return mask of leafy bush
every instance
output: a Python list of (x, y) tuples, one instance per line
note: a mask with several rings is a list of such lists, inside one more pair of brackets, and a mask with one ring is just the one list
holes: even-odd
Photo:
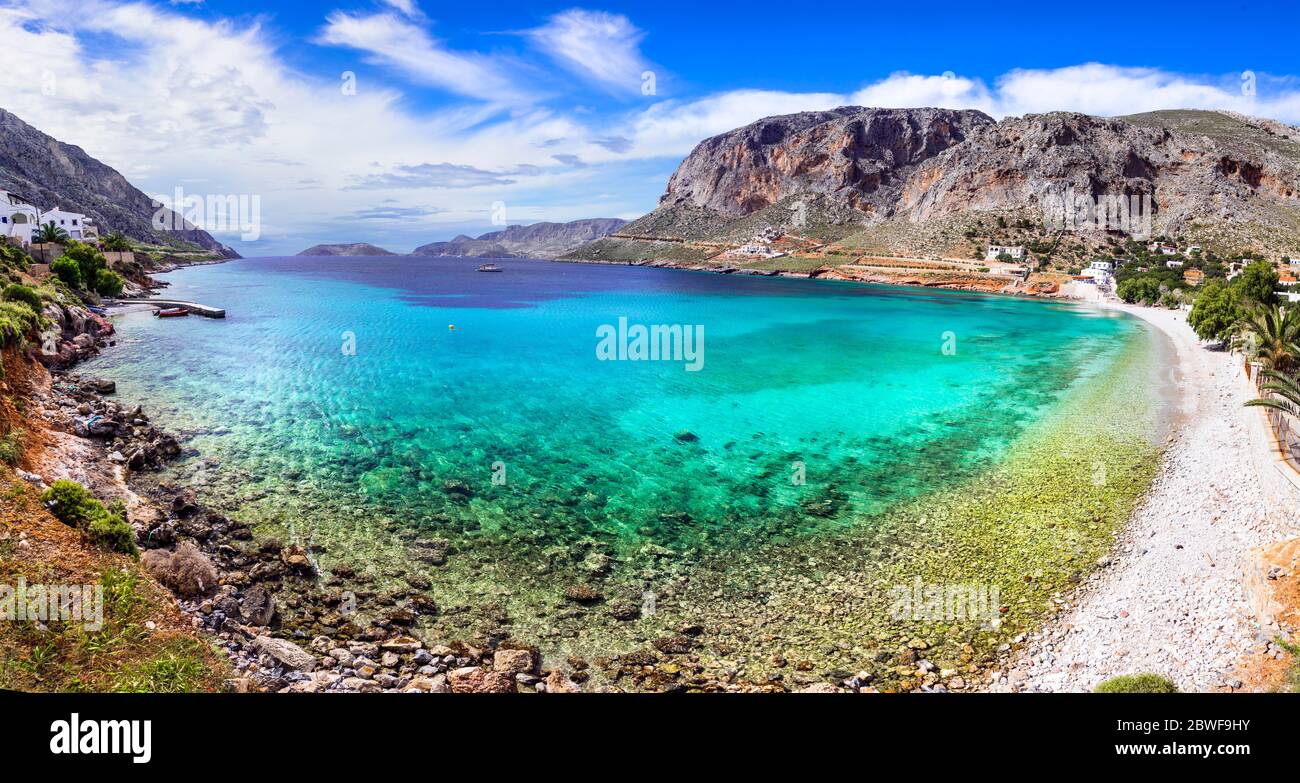
[(6, 286), (0, 295), (0, 299), (27, 304), (38, 316), (42, 311), (43, 304), (39, 293), (33, 288), (17, 283)]
[(56, 482), (42, 494), (42, 502), (49, 506), (52, 514), (61, 521), (84, 532), (94, 544), (134, 556), (138, 554), (134, 532), (127, 520), (124, 505), (119, 501), (113, 503), (110, 509), (97, 499), (83, 486), (73, 481), (61, 480)]
[(98, 270), (95, 280), (95, 290), (100, 294), (104, 296), (117, 296), (121, 294), (125, 283), (123, 276), (106, 268)]
[(204, 554), (190, 542), (180, 542), (171, 553), (161, 549), (145, 551), (142, 560), (145, 569), (162, 583), (180, 595), (188, 597), (204, 594), (217, 586), (218, 576), (216, 569)]
[(80, 267), (75, 260), (65, 255), (58, 258), (51, 264), (51, 272), (72, 289), (81, 289), (82, 281)]
[(1160, 281), (1154, 277), (1140, 276), (1120, 281), (1116, 289), (1116, 294), (1124, 301), (1128, 303), (1138, 303), (1149, 304), (1157, 302), (1161, 298)]
[(0, 438), (0, 461), (12, 467), (17, 465), (24, 451), (26, 432), (21, 429), (15, 429)]
[(0, 346), (18, 342), (35, 329), (39, 322), (39, 318), (26, 303), (0, 301)]
[(113, 232), (102, 243), (105, 250), (116, 252), (126, 252), (131, 250), (131, 246), (129, 240), (120, 232)]
[(138, 556), (134, 530), (124, 517), (106, 511), (91, 521), (88, 531), (88, 536), (92, 543), (111, 550), (134, 556)]
[(1178, 689), (1172, 681), (1156, 674), (1144, 673), (1142, 674), (1117, 676), (1104, 681), (1095, 688), (1094, 692), (1099, 693), (1177, 693)]
[(107, 268), (107, 262), (103, 255), (91, 245), (79, 242), (73, 242), (68, 245), (64, 252), (64, 257), (70, 258), (77, 263), (82, 283), (88, 288), (93, 287), (97, 282), (99, 272)]

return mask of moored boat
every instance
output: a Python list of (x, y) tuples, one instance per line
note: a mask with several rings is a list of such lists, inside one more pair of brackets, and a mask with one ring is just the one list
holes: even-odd
[(154, 311), (154, 316), (162, 318), (179, 317), (188, 316), (189, 312), (187, 309), (178, 307), (174, 308), (170, 308), (158, 309)]
[(477, 272), (503, 272), (502, 268), (495, 264), (489, 263), (478, 266)]

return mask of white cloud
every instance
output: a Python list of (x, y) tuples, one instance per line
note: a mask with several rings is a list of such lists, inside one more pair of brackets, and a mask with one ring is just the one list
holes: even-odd
[[(1294, 78), (1258, 75), (1256, 96), (1243, 94), (1241, 76), (1201, 77), (1098, 64), (1008, 72), (990, 83), (958, 75), (894, 74), (846, 92), (793, 92), (745, 89), (688, 99), (648, 99), (644, 107), (607, 112), (552, 108), (542, 96), (526, 97), (510, 60), (450, 50), (410, 19), (389, 11), (370, 16), (331, 14), (324, 35), (410, 77), (385, 84), (371, 70), (362, 70), (355, 95), (344, 95), (337, 73), (307, 73), (290, 66), (279, 50), (281, 36), (259, 19), (234, 22), (192, 17), (155, 5), (117, 0), (21, 0), (21, 7), (0, 6), (0, 70), (7, 78), (0, 104), (37, 128), (112, 165), (148, 193), (168, 194), (175, 188), (261, 196), (264, 245), (242, 248), (250, 252), (293, 251), (320, 241), (371, 241), (398, 249), (485, 226), (493, 201), (507, 201), (512, 221), (626, 215), (651, 208), (674, 164), (701, 140), (770, 115), (848, 105), (976, 107), (994, 116), (1064, 109), (1113, 114), (1196, 105), (1300, 122), (1300, 91)], [(452, 93), (451, 102), (433, 111), (412, 109), (410, 81)], [(607, 74), (631, 74), (642, 66), (634, 46), (620, 64)]]
[(368, 61), (390, 67), (418, 83), (439, 88), (449, 92), (497, 104), (525, 104), (534, 100), (513, 83), (505, 67), (479, 54), (451, 52), (423, 28), (394, 14), (384, 13), (364, 16), (335, 11), (328, 16), (326, 25), (317, 38), (318, 43), (355, 49), (366, 53)]
[(415, 18), (421, 18), (423, 14), (418, 5), (414, 0), (381, 0), (384, 4), (397, 10), (408, 17)]
[(639, 50), (645, 34), (626, 17), (599, 11), (572, 9), (553, 16), (541, 27), (527, 31), (527, 36), (541, 49), (567, 69), (623, 94), (640, 93), (643, 74), (650, 67)]

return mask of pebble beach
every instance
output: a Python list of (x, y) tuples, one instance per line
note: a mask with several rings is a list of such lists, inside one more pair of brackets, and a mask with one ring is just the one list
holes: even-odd
[(1173, 403), (1175, 421), (1157, 477), (1112, 551), (1056, 617), (1041, 630), (1024, 638), (1014, 659), (990, 677), (990, 691), (1089, 691), (1106, 678), (1148, 671), (1168, 677), (1183, 691), (1235, 690), (1243, 687), (1235, 671), (1247, 655), (1269, 652), (1280, 629), (1255, 615), (1249, 589), (1254, 549), (1300, 534), (1300, 520), (1294, 511), (1300, 492), (1278, 469), (1261, 411), (1242, 405), (1254, 396), (1238, 356), (1204, 347), (1186, 323), (1186, 312), (1116, 305), (1160, 330), (1172, 343), (1176, 393)]

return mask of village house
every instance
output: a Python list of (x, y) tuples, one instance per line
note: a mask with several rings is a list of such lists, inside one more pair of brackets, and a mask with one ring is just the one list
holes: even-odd
[(1094, 279), (1098, 283), (1108, 283), (1113, 275), (1114, 265), (1111, 261), (1091, 261), (1089, 268), (1082, 271), (1080, 276)]
[(1194, 287), (1200, 285), (1204, 280), (1204, 271), (1194, 268), (1184, 271), (1183, 278), (1185, 282)]
[(998, 260), (999, 256), (1004, 254), (1015, 260), (1023, 260), (1025, 253), (1025, 248), (1022, 246), (1003, 246), (991, 245), (987, 250), (985, 260), (990, 261)]
[(83, 214), (60, 210), (57, 206), (53, 209), (40, 214), (40, 225), (46, 225), (52, 223), (65, 231), (71, 239), (78, 240), (97, 239), (99, 235), (97, 228), (92, 221)]
[(24, 247), (31, 243), (39, 218), (39, 211), (19, 195), (0, 189), (0, 233), (6, 240)]
[(1202, 253), (1202, 247), (1198, 245), (1189, 245), (1184, 252), (1184, 256), (1190, 257), (1195, 254), (1199, 254)]
[(1183, 266), (1184, 262), (1180, 260), (1170, 260), (1166, 262), (1166, 267), (1173, 269), (1180, 268)]

